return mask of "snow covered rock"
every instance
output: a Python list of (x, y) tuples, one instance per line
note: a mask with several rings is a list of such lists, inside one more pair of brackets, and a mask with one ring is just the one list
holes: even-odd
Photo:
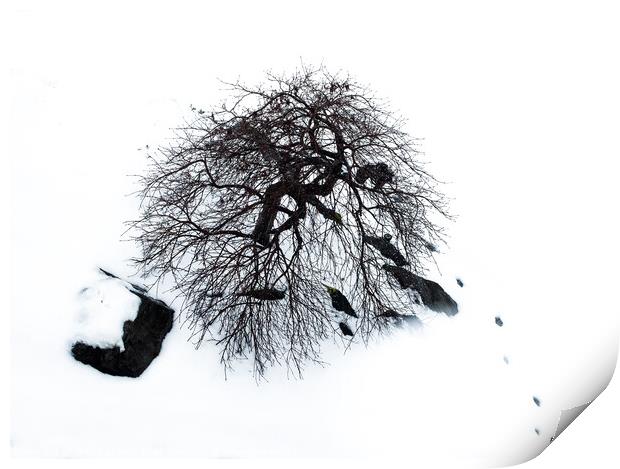
[(395, 311), (390, 309), (377, 316), (377, 318), (383, 319), (389, 322), (398, 327), (402, 327), (409, 326), (415, 328), (421, 328), (423, 324), (416, 314), (408, 314), (406, 315), (398, 313)]
[(163, 340), (172, 327), (174, 311), (163, 302), (147, 295), (144, 288), (124, 281), (112, 274), (101, 269), (102, 273), (107, 277), (94, 286), (83, 291), (85, 298), (81, 316), (82, 327), (71, 350), (73, 357), (77, 360), (107, 374), (118, 376), (139, 377), (160, 353)]
[(383, 269), (390, 273), (397, 281), (400, 286), (404, 289), (409, 288), (419, 293), (422, 303), (430, 309), (437, 312), (442, 312), (449, 316), (454, 315), (458, 313), (458, 305), (438, 283), (421, 277), (402, 267), (384, 264)]

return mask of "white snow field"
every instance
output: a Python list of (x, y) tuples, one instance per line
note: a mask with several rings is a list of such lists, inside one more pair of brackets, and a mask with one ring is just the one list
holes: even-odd
[[(522, 462), (539, 454), (554, 436), (561, 411), (588, 403), (604, 389), (614, 371), (618, 344), (617, 298), (618, 232), (616, 221), (618, 126), (618, 77), (607, 60), (613, 23), (607, 16), (566, 6), (557, 20), (557, 10), (540, 6), (515, 11), (456, 5), (449, 12), (428, 5), (414, 14), (399, 9), (360, 10), (355, 22), (343, 25), (335, 20), (348, 10), (331, 4), (324, 25), (333, 35), (297, 38), (300, 26), (283, 13), (276, 29), (258, 26), (268, 13), (250, 3), (243, 6), (247, 14), (237, 24), (237, 40), (214, 48), (205, 47), (226, 35), (225, 20), (239, 8), (222, 4), (214, 10), (162, 9), (155, 7), (103, 11), (22, 7), (14, 34), (21, 50), (12, 58), (11, 157), (12, 172), (11, 453), (19, 457), (184, 456), (218, 458), (245, 457), (408, 457), (413, 465), (431, 467), (447, 463), (476, 467)], [(248, 363), (240, 362), (226, 380), (213, 344), (196, 350), (178, 321), (164, 342), (161, 353), (139, 379), (107, 376), (72, 359), (68, 350), (77, 333), (98, 344), (120, 344), (119, 326), (133, 306), (109, 290), (97, 272), (99, 266), (131, 281), (142, 282), (128, 260), (139, 253), (133, 243), (121, 240), (125, 222), (138, 214), (134, 178), (145, 169), (143, 147), (164, 142), (192, 105), (207, 106), (218, 99), (218, 78), (256, 80), (265, 68), (291, 69), (302, 55), (306, 61), (341, 67), (369, 84), (408, 117), (411, 133), (419, 137), (432, 174), (444, 181), (456, 221), (447, 224), (450, 239), (427, 274), (459, 302), (460, 313), (452, 318), (428, 313), (422, 332), (398, 331), (367, 346), (342, 340), (339, 335), (323, 348), (328, 367), (307, 366), (302, 380), (290, 379), (284, 369), (271, 369), (265, 382), (255, 383)], [(356, 25), (390, 24), (377, 35), (364, 35), (348, 47)], [(163, 287), (149, 292), (176, 308), (181, 301)], [(577, 25), (597, 21), (588, 38), (573, 35)], [(293, 16), (313, 25), (324, 7)], [(99, 287), (80, 293), (95, 282)]]

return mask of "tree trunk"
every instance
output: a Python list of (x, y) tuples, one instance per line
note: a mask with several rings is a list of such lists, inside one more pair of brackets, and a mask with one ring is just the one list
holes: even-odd
[(272, 230), (278, 210), (279, 205), (284, 193), (284, 188), (283, 183), (276, 183), (268, 188), (265, 192), (265, 201), (262, 209), (257, 219), (252, 235), (253, 239), (263, 245), (267, 245), (270, 240), (270, 236), (269, 232)]

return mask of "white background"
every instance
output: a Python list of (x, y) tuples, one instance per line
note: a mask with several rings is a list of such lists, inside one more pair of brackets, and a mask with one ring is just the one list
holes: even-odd
[[(134, 147), (162, 138), (161, 129), (175, 124), (190, 104), (209, 105), (218, 94), (217, 78), (232, 80), (239, 76), (251, 82), (267, 68), (282, 70), (306, 61), (349, 71), (385, 96), (410, 120), (412, 133), (424, 137), (424, 149), (435, 173), (448, 182), (458, 220), (452, 240), (468, 262), (478, 261), (509, 286), (521, 285), (518, 297), (511, 298), (515, 310), (541, 304), (543, 328), (529, 332), (532, 344), (543, 344), (559, 320), (567, 337), (582, 328), (589, 339), (577, 345), (589, 349), (606, 328), (617, 331), (615, 298), (618, 254), (617, 206), (619, 77), (617, 65), (618, 16), (611, 2), (504, 2), (402, 2), (327, 2), (177, 3), (166, 7), (152, 3), (50, 4), (22, 2), (9, 7), (3, 44), (9, 44), (11, 121), (5, 127), (11, 131), (10, 156), (19, 160), (11, 173), (19, 183), (13, 207), (24, 207), (22, 195), (38, 191), (24, 188), (25, 176), (53, 178), (55, 170), (83, 176), (83, 189), (108, 176), (106, 158), (133, 158), (129, 166), (139, 172), (141, 161)], [(530, 463), (534, 467), (557, 452), (563, 466), (582, 467), (594, 458), (593, 467), (613, 467), (610, 437), (619, 433), (612, 425), (604, 431), (597, 427), (619, 408), (607, 391), (545, 453)], [(85, 134), (74, 134), (60, 122), (53, 148), (64, 138), (69, 149), (81, 145), (83, 159), (64, 159), (60, 151), (44, 159), (28, 150), (43, 148), (29, 129), (46, 129), (35, 110), (40, 106), (98, 125)], [(36, 213), (47, 229), (62, 221), (62, 213)], [(552, 291), (566, 294), (552, 299), (544, 296), (543, 282)], [(112, 241), (119, 234), (116, 226), (104, 234)], [(96, 213), (85, 213), (85, 223), (97, 221)], [(117, 115), (118, 123), (97, 118)], [(563, 314), (546, 311), (555, 305)], [(66, 193), (68, 203), (75, 195)]]

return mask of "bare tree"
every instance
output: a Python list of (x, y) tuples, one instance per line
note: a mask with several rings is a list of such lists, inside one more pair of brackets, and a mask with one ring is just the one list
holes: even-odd
[[(193, 108), (193, 119), (177, 130), (171, 145), (150, 155), (151, 169), (142, 180), (142, 217), (133, 223), (144, 254), (137, 261), (150, 275), (173, 275), (195, 340), (215, 340), (221, 348), (221, 360), (226, 366), (239, 357), (253, 358), (255, 372), (261, 377), (269, 365), (282, 362), (299, 375), (306, 360), (320, 362), (321, 342), (335, 334), (360, 337), (364, 341), (387, 325), (386, 320), (395, 310), (400, 315), (412, 314), (415, 304), (410, 294), (390, 278), (385, 260), (419, 273), (441, 239), (441, 231), (433, 217), (446, 214), (446, 204), (433, 179), (419, 162), (414, 140), (402, 130), (404, 122), (368, 90), (350, 78), (331, 74), (323, 68), (303, 67), (289, 76), (268, 75), (263, 85), (251, 87), (239, 82), (229, 85), (230, 96), (221, 105), (206, 111)], [(341, 319), (334, 322), (334, 309), (341, 312)]]

